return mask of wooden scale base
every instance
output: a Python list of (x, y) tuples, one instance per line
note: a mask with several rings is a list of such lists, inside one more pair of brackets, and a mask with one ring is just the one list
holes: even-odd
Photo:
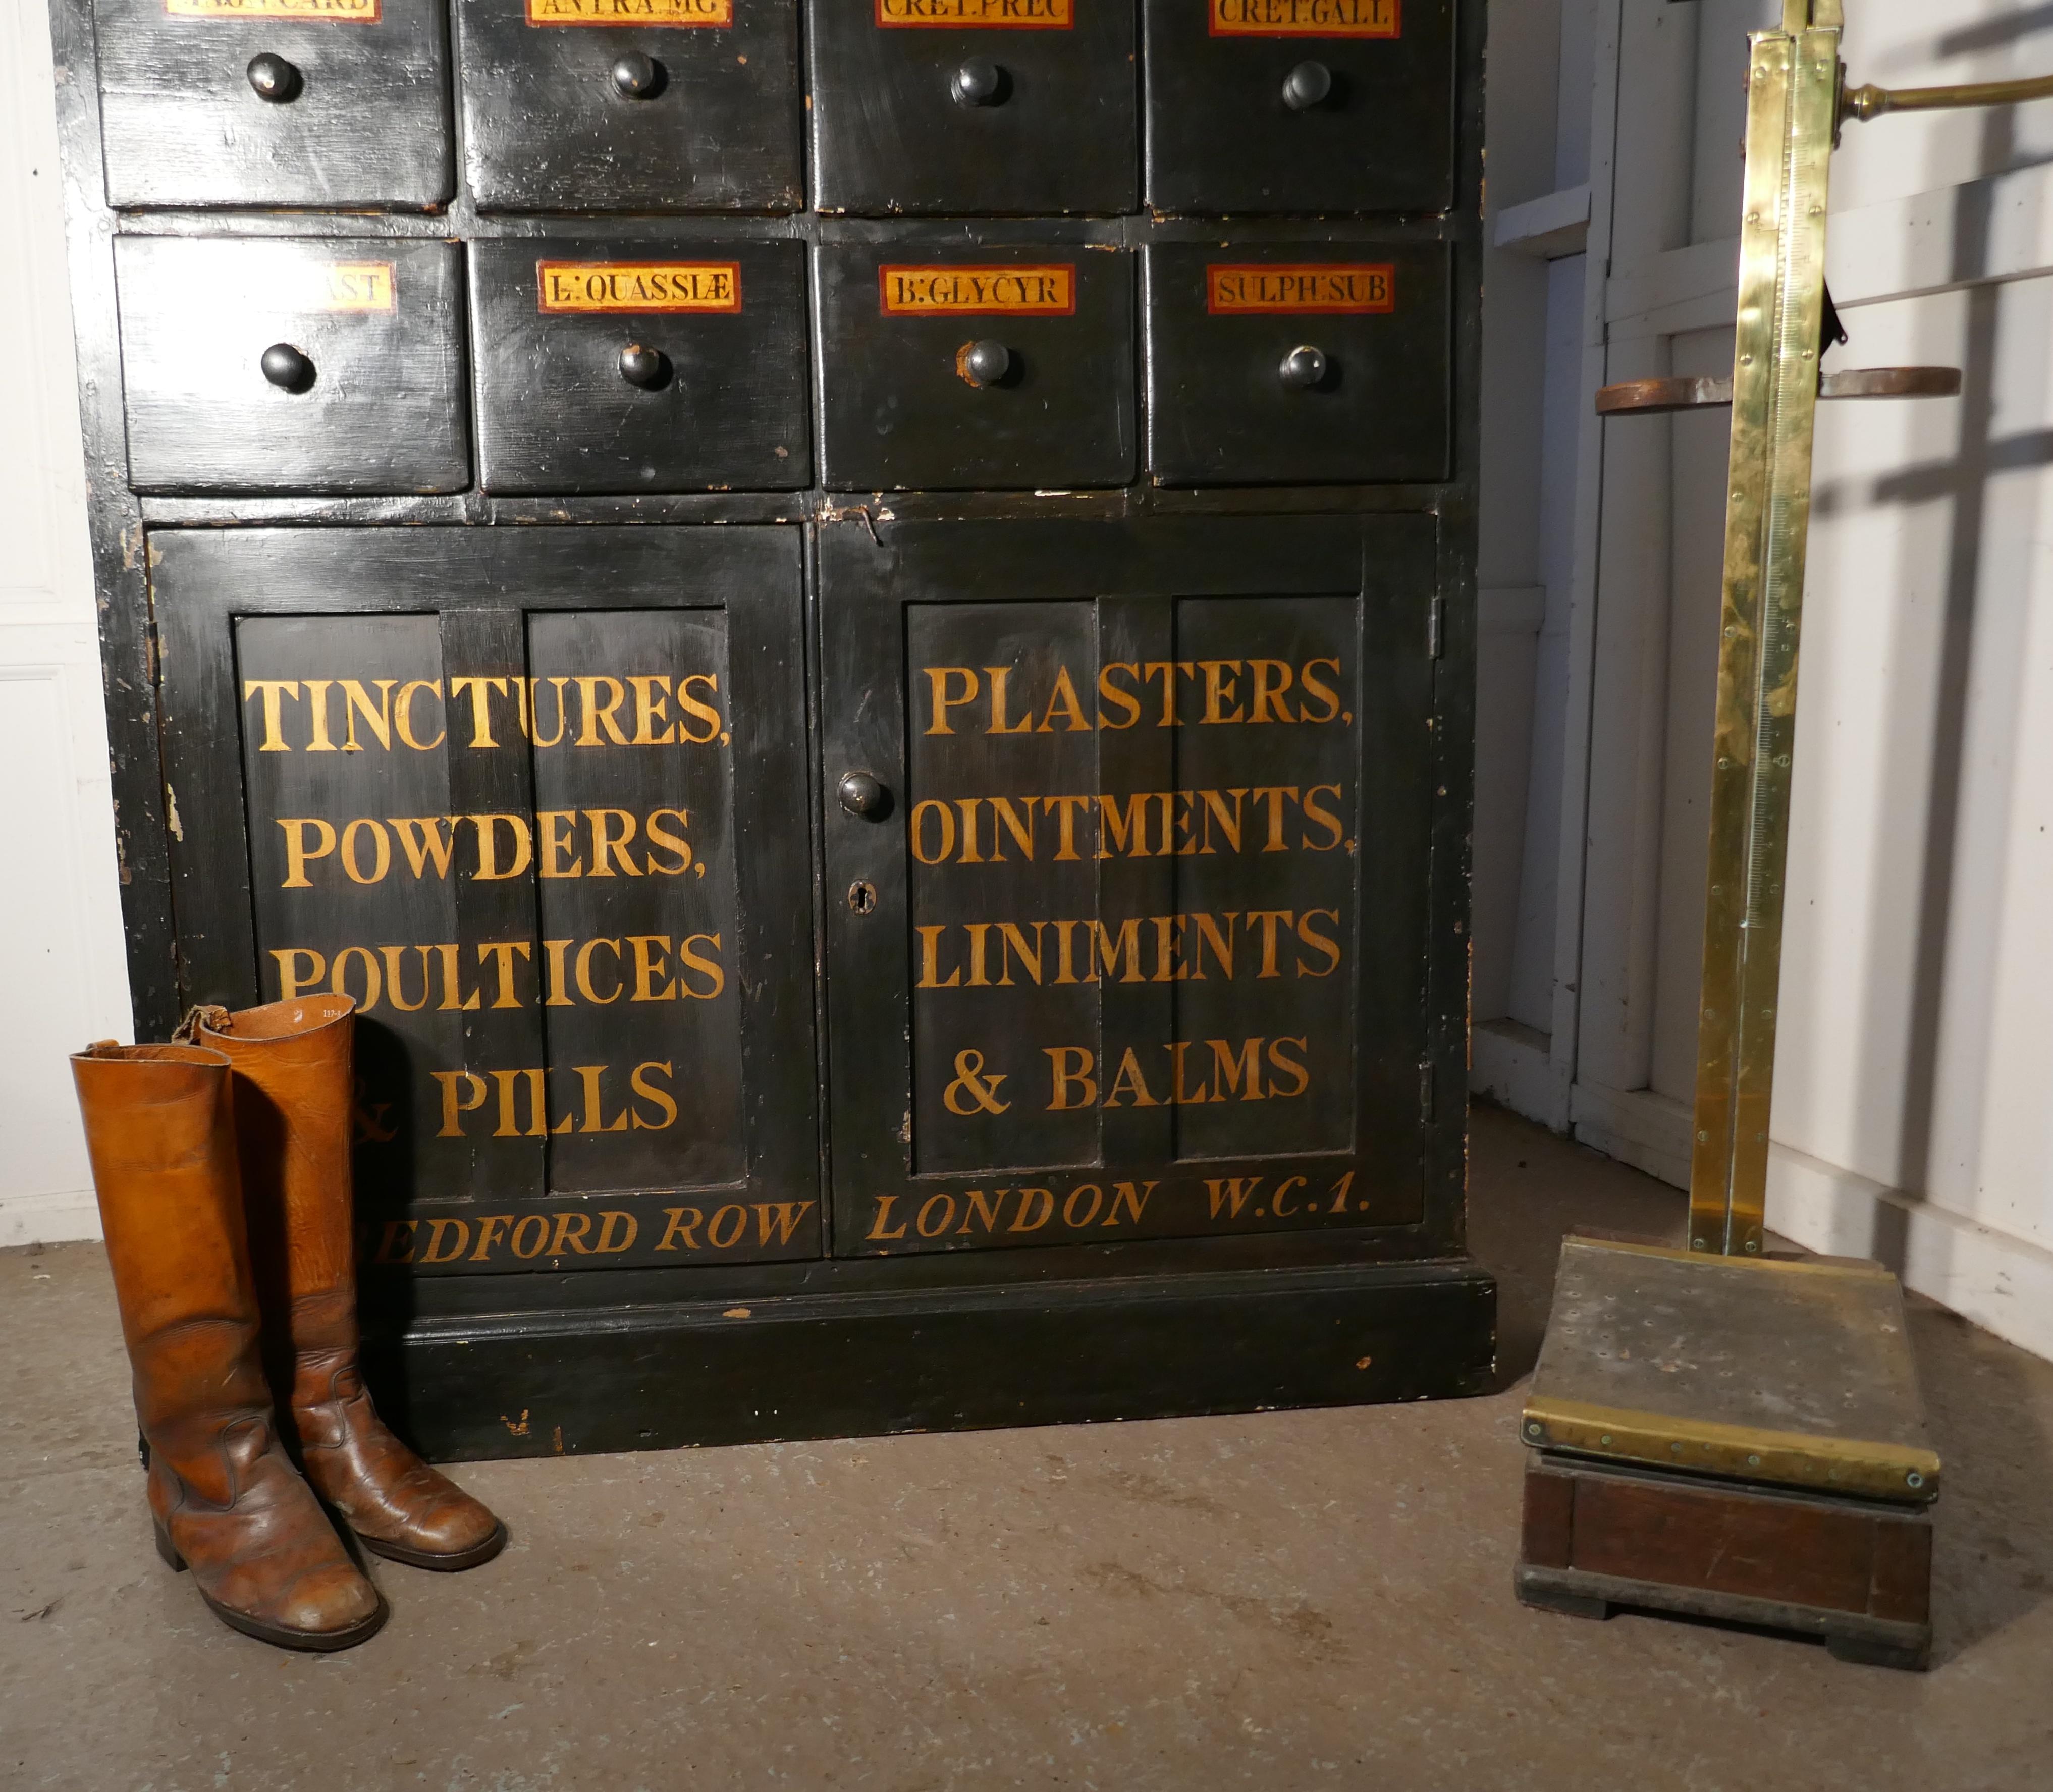
[(1932, 1503), (1938, 1491), (1940, 1460), (1929, 1447), (1896, 1277), (1862, 1260), (1732, 1257), (1576, 1234), (1564, 1241), (1553, 1316), (1521, 1424), (1530, 1449), (1516, 1592), (1527, 1605), (1599, 1619), (1621, 1606), (1678, 1613), (1818, 1635), (1840, 1659), (1910, 1669), (1929, 1664)]

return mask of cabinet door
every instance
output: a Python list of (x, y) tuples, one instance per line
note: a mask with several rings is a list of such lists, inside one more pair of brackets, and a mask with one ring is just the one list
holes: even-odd
[(473, 245), (481, 483), (487, 492), (587, 493), (801, 488), (811, 483), (803, 247), (794, 243), (681, 240), (501, 240)]
[(395, 240), (121, 237), (115, 244), (131, 484), (152, 492), (290, 491), (345, 493), (442, 492), (470, 484), (458, 247), (448, 242)]
[(1096, 523), (945, 523), (823, 529), (820, 551), (830, 1121), (837, 1254), (982, 1249), (1414, 1222), (1423, 1214), (1420, 1068), (1425, 1043), (1435, 523), (1412, 516)]
[(112, 206), (432, 206), (453, 192), (450, 113), (442, 0), (94, 0), (108, 200)]
[(1132, 476), (1136, 455), (1133, 257), (1125, 249), (999, 247), (949, 251), (890, 239), (867, 245), (823, 245), (816, 249), (824, 484), (843, 490), (1078, 488), (1125, 485)]
[(810, 10), (814, 202), (823, 211), (862, 214), (1117, 214), (1134, 210), (1139, 178), (1134, 10), (1130, 0), (816, 0)]
[(1160, 212), (1209, 214), (1445, 210), (1453, 199), (1453, 0), (1144, 0), (1148, 204)]
[(165, 531), (151, 537), (151, 583), (163, 638), (165, 757), (183, 998), (237, 1006), (320, 989), (356, 997), (358, 1213), (373, 1261), (446, 1273), (789, 1258), (818, 1253), (809, 858), (804, 798), (799, 536), (790, 529), (538, 528)]
[(798, 0), (457, 0), (467, 165), (471, 186), (481, 209), (598, 211), (795, 210), (802, 205)]
[(1146, 251), (1149, 469), (1158, 484), (1436, 481), (1447, 477), (1450, 442), (1449, 249), (1431, 243), (1227, 243), (1204, 245), (1152, 245)]

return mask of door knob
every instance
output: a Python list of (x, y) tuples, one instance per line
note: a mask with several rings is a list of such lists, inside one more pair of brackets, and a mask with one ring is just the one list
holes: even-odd
[(620, 54), (611, 65), (610, 75), (614, 87), (624, 97), (642, 99), (652, 96), (661, 85), (663, 72), (658, 62), (643, 53), (630, 51)]
[(1305, 61), (1294, 66), (1286, 76), (1282, 88), (1283, 102), (1293, 110), (1305, 110), (1319, 106), (1329, 97), (1333, 83), (1331, 69), (1317, 61)]
[(852, 815), (867, 819), (878, 818), (886, 810), (889, 799), (889, 790), (872, 773), (860, 770), (846, 772), (838, 782), (837, 794), (842, 806)]
[(956, 104), (968, 107), (988, 106), (1000, 103), (1005, 83), (1003, 73), (997, 65), (986, 57), (971, 57), (957, 68), (951, 79), (951, 94)]
[(1314, 388), (1323, 383), (1329, 373), (1329, 358), (1317, 347), (1301, 344), (1289, 351), (1280, 365), (1279, 374), (1286, 385), (1301, 389)]
[(273, 386), (289, 391), (302, 391), (312, 383), (315, 371), (312, 360), (294, 346), (280, 342), (265, 349), (259, 360), (263, 377)]
[(246, 76), (251, 88), (261, 100), (277, 104), (288, 103), (297, 96), (304, 84), (300, 69), (285, 57), (272, 53), (262, 53), (253, 57), (247, 65)]
[(956, 355), (956, 371), (960, 377), (974, 387), (987, 387), (1004, 379), (1014, 365), (1011, 352), (1005, 345), (995, 340), (980, 339), (964, 345)]
[(669, 359), (661, 351), (635, 342), (625, 346), (619, 353), (618, 365), (622, 378), (630, 385), (643, 390), (655, 390), (667, 383), (672, 370)]

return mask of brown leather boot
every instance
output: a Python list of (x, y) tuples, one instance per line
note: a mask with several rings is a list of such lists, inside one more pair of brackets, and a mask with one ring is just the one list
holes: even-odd
[(506, 1529), (489, 1509), (414, 1455), (382, 1422), (360, 1377), (355, 1284), (351, 1162), (353, 998), (328, 994), (285, 1001), (232, 1014), (220, 1007), (200, 1010), (195, 1028), (199, 1042), (226, 1053), (237, 1074), (235, 1106), (244, 1192), (269, 1361), (281, 1403), (289, 1402), (307, 1479), (370, 1550), (407, 1565), (449, 1571), (488, 1562), (504, 1547)]
[(331, 1652), (365, 1641), (386, 1621), (387, 1606), (355, 1563), (279, 1442), (259, 1348), (259, 1311), (246, 1245), (227, 1058), (217, 1052), (183, 1045), (118, 1046), (110, 1041), (89, 1047), (72, 1061), (133, 1380), (158, 1549), (175, 1570), (190, 1567), (207, 1606), (235, 1630), (283, 1647)]

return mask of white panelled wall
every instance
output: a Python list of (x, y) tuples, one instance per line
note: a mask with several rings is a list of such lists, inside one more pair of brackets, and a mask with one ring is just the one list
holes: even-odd
[[(2053, 104), (2003, 112), (1853, 124), (1835, 168), (1831, 280), (1855, 339), (1837, 365), (1944, 362), (1967, 370), (1962, 401), (1827, 407), (1819, 431), (1776, 1111), (1771, 1221), (1810, 1245), (1884, 1257), (1917, 1287), (2043, 1355), (2053, 1347)], [(1686, 1167), (1725, 442), (1721, 415), (1596, 424), (1590, 394), (1604, 380), (1666, 371), (1727, 371), (1730, 353), (1745, 32), (1780, 13), (1772, 0), (1496, 0), (1492, 18), (1475, 918), (1475, 1083), (1511, 1105), (1679, 1184)], [(0, 9), (0, 835), (14, 848), (0, 901), (14, 1023), (0, 1051), (0, 1244), (92, 1235), (96, 1226), (64, 1053), (129, 1028), (84, 509), (46, 28), (38, 0)], [(2053, 10), (2011, 0), (1847, 0), (1854, 76), (1894, 86), (2053, 71)]]
[(0, 1246), (100, 1233), (66, 1054), (94, 1037), (131, 1037), (80, 438), (47, 23), (40, 0), (0, 6), (0, 839), (8, 849), (0, 883), (0, 939), (10, 1012), (0, 1053)]
[[(2039, 1354), (2053, 1355), (2053, 102), (1849, 124), (1834, 164), (1828, 278), (1852, 339), (1827, 367), (1941, 363), (1965, 369), (1961, 399), (1822, 406), (1803, 661), (1769, 1200), (1770, 1224), (1811, 1247), (1883, 1258), (1914, 1287)], [(1595, 386), (1636, 375), (1730, 372), (1746, 31), (1780, 21), (1780, 0), (1596, 0), (1587, 65), (1540, 73), (1493, 57), (1493, 82), (1559, 92), (1563, 135), (1590, 120), (1589, 265), (1580, 341), (1549, 356), (1541, 461), (1485, 488), (1485, 534), (1524, 547), (1532, 527), (1513, 489), (1542, 492), (1542, 535), (1571, 541), (1566, 574), (1542, 574), (1566, 660), (1536, 660), (1532, 693), (1494, 694), (1523, 669), (1486, 664), (1482, 700), (1533, 716), (1527, 742), (1486, 731), (1478, 783), (1494, 798), (1526, 782), (1518, 887), (1556, 897), (1544, 1003), (1529, 928), (1501, 927), (1509, 884), (1477, 892), (1475, 1086), (1680, 1186), (1687, 1181), (1728, 415), (1588, 421)], [(1850, 77), (1899, 88), (2053, 73), (2053, 10), (2011, 0), (1846, 0)], [(1478, 883), (1509, 874), (1478, 845)], [(1491, 181), (1522, 181), (1492, 145)], [(1572, 478), (1556, 445), (1575, 437)]]

